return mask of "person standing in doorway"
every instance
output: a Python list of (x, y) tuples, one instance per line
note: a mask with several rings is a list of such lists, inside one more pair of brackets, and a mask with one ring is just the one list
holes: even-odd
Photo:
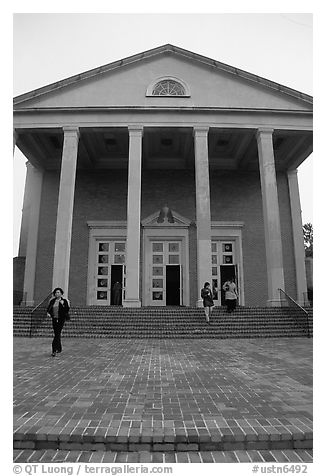
[(203, 300), (203, 304), (205, 313), (206, 321), (209, 325), (211, 314), (212, 308), (214, 305), (212, 292), (210, 288), (210, 284), (209, 282), (205, 282), (204, 286), (201, 291), (201, 296)]
[(122, 287), (120, 282), (116, 282), (113, 287), (113, 304), (116, 305), (121, 305), (122, 301), (121, 299), (122, 297)]
[(234, 278), (230, 278), (232, 279), (226, 281), (223, 286), (223, 290), (225, 291), (225, 297), (227, 308), (227, 312), (232, 313), (235, 309), (238, 296), (237, 290)]
[(52, 322), (54, 333), (54, 338), (52, 344), (52, 355), (54, 358), (57, 354), (62, 352), (61, 337), (61, 333), (65, 322), (69, 317), (69, 313), (70, 305), (68, 300), (62, 297), (64, 293), (62, 289), (58, 287), (54, 289), (53, 293), (53, 297), (49, 302), (47, 310), (47, 316), (52, 318)]

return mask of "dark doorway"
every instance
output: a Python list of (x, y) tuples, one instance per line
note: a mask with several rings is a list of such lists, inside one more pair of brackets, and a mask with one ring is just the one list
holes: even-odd
[(180, 306), (180, 266), (172, 265), (167, 265), (166, 268), (166, 305), (176, 306)]
[(236, 277), (237, 275), (236, 270), (236, 266), (234, 265), (221, 265), (220, 268), (221, 289), (221, 303), (222, 305), (226, 305), (225, 300), (225, 292), (222, 287), (226, 281), (232, 278), (234, 278), (236, 283)]
[(123, 269), (123, 265), (111, 265), (111, 293), (110, 304), (113, 305), (122, 305), (122, 291)]

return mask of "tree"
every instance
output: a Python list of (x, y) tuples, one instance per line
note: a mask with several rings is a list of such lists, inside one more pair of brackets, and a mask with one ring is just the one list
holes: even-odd
[(307, 257), (312, 257), (313, 255), (313, 227), (311, 223), (307, 223), (303, 225), (304, 244), (305, 252), (305, 253)]

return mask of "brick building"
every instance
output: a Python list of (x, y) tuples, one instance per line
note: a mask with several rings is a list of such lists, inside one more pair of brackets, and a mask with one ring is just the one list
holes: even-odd
[(301, 213), (296, 168), (312, 153), (312, 98), (300, 92), (219, 62), (171, 45), (165, 45), (77, 75), (14, 98), (14, 142), (28, 159), (19, 253), (24, 270), (23, 290), (27, 305), (37, 304), (56, 286), (62, 287), (73, 303), (80, 305), (114, 305), (113, 284), (122, 283), (122, 304), (127, 307), (180, 305), (194, 306), (200, 303), (200, 289), (205, 281), (212, 281), (216, 305), (222, 305), (224, 298), (221, 285), (227, 277), (235, 276), (238, 284), (240, 305), (259, 306), (280, 304), (279, 287), (301, 303), (307, 290), (301, 222)]

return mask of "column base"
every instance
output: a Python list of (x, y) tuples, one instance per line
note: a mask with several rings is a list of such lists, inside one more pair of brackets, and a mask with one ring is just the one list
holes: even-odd
[(202, 307), (203, 309), (203, 301), (202, 299), (198, 299), (196, 303), (196, 307), (198, 308)]
[(123, 301), (123, 307), (130, 308), (137, 308), (141, 307), (141, 301), (136, 299), (127, 299)]
[(285, 307), (287, 306), (287, 302), (286, 300), (274, 299), (270, 299), (272, 300), (267, 300), (267, 304), (266, 302), (267, 307)]
[(34, 307), (35, 305), (35, 301), (33, 300), (29, 300), (31, 301), (25, 301), (20, 304), (20, 307)]

